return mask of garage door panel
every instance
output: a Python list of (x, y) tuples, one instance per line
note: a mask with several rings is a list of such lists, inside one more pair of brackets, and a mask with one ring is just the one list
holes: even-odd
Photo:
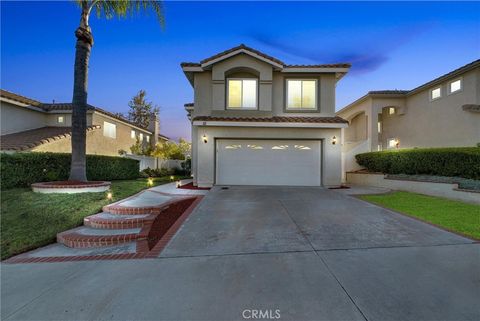
[(321, 179), (321, 141), (283, 140), (217, 140), (217, 164), (216, 183), (222, 185), (281, 185), (314, 186), (320, 185)]

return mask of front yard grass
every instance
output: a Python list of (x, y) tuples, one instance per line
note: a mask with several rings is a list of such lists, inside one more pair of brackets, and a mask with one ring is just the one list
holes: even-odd
[(412, 193), (399, 191), (394, 193), (375, 195), (363, 195), (359, 198), (373, 203), (405, 214), (433, 224), (451, 231), (480, 240), (480, 205), (476, 205), (447, 199)]
[[(2, 260), (17, 254), (55, 242), (57, 233), (83, 224), (83, 218), (90, 215), (100, 212), (103, 206), (108, 204), (106, 193), (58, 194), (44, 194), (34, 193), (28, 188), (15, 188), (15, 189), (1, 191), (1, 256)], [(146, 178), (136, 180), (112, 181), (111, 191), (113, 195), (112, 203), (132, 195), (148, 187)], [(170, 176), (152, 179), (154, 186), (170, 182)], [(176, 175), (174, 179), (180, 179)]]

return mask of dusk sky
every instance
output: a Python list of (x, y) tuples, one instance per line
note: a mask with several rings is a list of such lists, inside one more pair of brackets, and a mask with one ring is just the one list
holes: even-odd
[[(153, 14), (110, 20), (92, 18), (90, 22), (95, 41), (90, 61), (88, 103), (115, 112), (127, 112), (129, 99), (141, 89), (146, 89), (148, 99), (161, 107), (161, 133), (176, 139), (183, 136), (190, 140), (190, 125), (182, 105), (193, 100), (193, 90), (178, 65), (183, 61), (197, 61), (242, 43), (273, 56), (289, 64), (301, 64), (349, 62), (353, 65), (351, 72), (337, 84), (337, 110), (371, 90), (388, 89), (410, 89), (472, 61), (480, 57), (480, 2), (425, 2), (421, 3), (409, 2), (396, 3), (371, 2), (165, 2), (166, 27), (162, 30)], [(74, 31), (78, 25), (80, 9), (72, 2), (17, 2), (1, 1), (1, 88), (44, 102), (71, 102), (72, 95), (75, 42)]]

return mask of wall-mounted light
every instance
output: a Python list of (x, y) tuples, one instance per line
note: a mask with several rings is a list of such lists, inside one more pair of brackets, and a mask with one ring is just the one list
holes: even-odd
[(400, 143), (399, 139), (395, 139), (395, 146), (398, 150)]
[(332, 139), (331, 143), (332, 141), (332, 145), (335, 145), (337, 142), (337, 137), (335, 136), (333, 136)]
[(205, 133), (202, 137), (204, 143), (207, 143), (208, 141), (206, 134)]

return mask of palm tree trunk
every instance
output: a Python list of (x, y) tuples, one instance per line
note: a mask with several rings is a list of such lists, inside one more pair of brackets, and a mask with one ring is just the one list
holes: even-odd
[(87, 181), (86, 172), (86, 138), (87, 116), (87, 96), (88, 74), (88, 67), (90, 54), (93, 43), (93, 38), (89, 27), (81, 24), (75, 33), (77, 39), (76, 48), (74, 72), (74, 86), (72, 104), (72, 138), (71, 142), (72, 150), (71, 167), (69, 180), (83, 181)]

